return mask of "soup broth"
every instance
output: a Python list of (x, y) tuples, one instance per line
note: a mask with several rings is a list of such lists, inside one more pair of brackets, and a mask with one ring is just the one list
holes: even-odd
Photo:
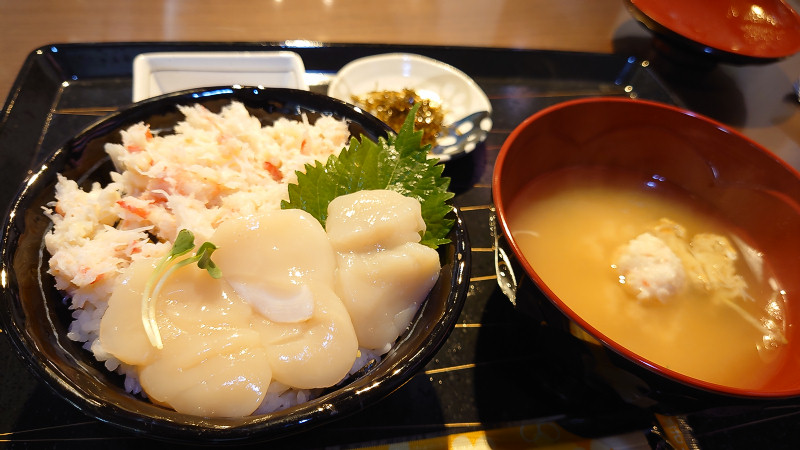
[[(787, 359), (789, 344), (786, 340), (785, 296), (757, 250), (748, 246), (733, 226), (715, 215), (685, 192), (658, 177), (644, 178), (628, 173), (596, 168), (570, 168), (532, 181), (512, 202), (506, 216), (511, 233), (527, 260), (548, 287), (574, 312), (602, 334), (649, 361), (691, 377), (713, 383), (745, 389), (754, 389), (763, 385), (780, 370)], [(724, 237), (735, 251), (733, 266), (738, 280), (747, 285), (736, 294), (730, 294), (729, 285), (716, 289), (683, 287), (664, 290), (663, 297), (642, 299), (627, 286), (618, 266), (621, 251), (633, 240), (665, 223), (664, 218), (684, 229), (687, 243), (693, 236), (710, 233)], [(715, 264), (707, 270), (716, 270), (719, 265)]]

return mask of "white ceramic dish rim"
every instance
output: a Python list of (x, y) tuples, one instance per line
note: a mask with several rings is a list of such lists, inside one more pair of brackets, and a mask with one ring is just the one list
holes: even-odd
[[(474, 80), (460, 70), (450, 65), (432, 58), (412, 53), (384, 53), (354, 60), (347, 64), (331, 79), (328, 90), (328, 95), (352, 104), (352, 95), (362, 95), (375, 90), (400, 90), (404, 88), (414, 88), (420, 96), (441, 102), (445, 109), (445, 125), (470, 114), (483, 110), (489, 112), (491, 118), (492, 106), (487, 96)], [(481, 122), (482, 135), (478, 141), (483, 141), (492, 125), (490, 117)], [(460, 154), (453, 153), (435, 154), (444, 162)], [(470, 153), (476, 146), (465, 148), (462, 154)]]
[[(221, 52), (161, 52), (145, 53), (135, 56), (133, 64), (133, 102), (140, 101), (158, 95), (207, 86), (230, 85), (248, 85), (264, 87), (291, 88), (305, 90), (309, 89), (305, 76), (305, 68), (301, 57), (294, 51)], [(174, 74), (173, 81), (166, 81), (169, 87), (163, 88), (157, 80), (159, 74)]]

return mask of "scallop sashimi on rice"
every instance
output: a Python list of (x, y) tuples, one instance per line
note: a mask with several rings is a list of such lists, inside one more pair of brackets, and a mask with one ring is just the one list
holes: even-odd
[[(323, 115), (314, 122), (282, 118), (265, 127), (241, 103), (233, 102), (216, 114), (199, 105), (179, 107), (185, 117), (170, 134), (161, 135), (142, 122), (121, 132), (122, 143), (105, 145), (115, 167), (110, 183), (84, 190), (74, 181), (59, 175), (54, 199), (44, 211), (54, 224), (44, 239), (57, 288), (68, 295), (73, 318), (68, 336), (84, 345), (107, 369), (125, 375), (125, 389), (176, 411), (206, 416), (237, 416), (274, 411), (309, 400), (322, 388), (333, 386), (370, 361), (385, 353), (410, 321), (439, 275), (439, 257), (433, 248), (419, 243), (426, 230), (419, 201), (393, 192), (368, 191), (341, 197), (330, 208), (328, 226), (348, 230), (350, 220), (357, 220), (357, 231), (337, 232), (337, 240), (330, 239), (323, 223), (306, 211), (280, 208), (289, 197), (288, 187), (305, 168), (339, 154), (350, 139), (347, 122)], [(377, 279), (387, 294), (374, 290)], [(370, 218), (358, 217), (361, 210), (369, 211)], [(204, 245), (194, 248), (194, 238)]]

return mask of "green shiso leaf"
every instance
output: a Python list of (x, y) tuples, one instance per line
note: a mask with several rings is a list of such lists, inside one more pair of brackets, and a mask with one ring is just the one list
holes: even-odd
[(448, 191), (450, 178), (442, 176), (443, 166), (438, 164), (438, 160), (429, 158), (430, 145), (421, 145), (423, 131), (414, 131), (414, 118), (420, 105), (414, 105), (397, 135), (390, 134), (386, 139), (380, 138), (375, 142), (362, 135), (360, 141), (354, 137), (338, 156), (332, 156), (324, 163), (305, 164), (305, 173), (297, 171), (297, 183), (288, 185), (289, 200), (282, 201), (282, 209), (302, 209), (316, 218), (325, 226), (328, 205), (335, 197), (363, 190), (387, 189), (419, 200), (426, 227), (421, 243), (433, 248), (449, 242), (447, 236), (453, 225), (453, 220), (446, 217), (452, 208), (447, 202), (455, 195)]

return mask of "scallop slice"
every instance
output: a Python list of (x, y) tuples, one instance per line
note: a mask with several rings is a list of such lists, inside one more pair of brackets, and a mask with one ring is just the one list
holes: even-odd
[(172, 341), (166, 342), (160, 358), (153, 363), (142, 367), (140, 371), (140, 383), (150, 399), (157, 403), (165, 404), (182, 413), (212, 417), (239, 417), (252, 414), (263, 401), (272, 378), (264, 346), (257, 332), (241, 328), (224, 328), (203, 334), (183, 333), (176, 336)]
[(296, 323), (311, 319), (314, 307), (314, 300), (309, 286), (316, 284), (332, 285), (335, 266), (334, 254), (324, 230), (317, 220), (304, 211), (292, 209), (229, 220), (220, 225), (211, 239), (220, 249), (214, 254), (214, 259), (221, 270), (225, 281), (230, 284), (233, 290), (269, 321), (281, 323)]
[(379, 248), (391, 248), (407, 242), (419, 242), (425, 229), (425, 223), (421, 214), (421, 207), (419, 201), (391, 190), (365, 190), (337, 197), (329, 203), (326, 230), (336, 252), (347, 252), (351, 251), (364, 252), (375, 250)]
[(409, 325), (420, 305), (438, 279), (440, 266), (438, 253), (431, 248), (415, 243), (409, 242), (392, 249), (378, 252), (362, 253), (341, 253), (336, 289), (350, 314), (360, 345), (366, 348), (387, 351), (391, 345)]
[(357, 357), (359, 343), (347, 309), (330, 286), (313, 286), (312, 291), (315, 301), (314, 313), (310, 319), (301, 323), (273, 323), (266, 321), (256, 326), (267, 344), (267, 358), (273, 370), (273, 376), (276, 381), (300, 389), (309, 389), (333, 386), (347, 376)]
[(227, 221), (220, 226), (211, 240), (220, 248), (213, 257), (222, 272), (224, 280), (232, 286), (234, 291), (257, 311), (261, 320), (254, 320), (254, 328), (258, 330), (267, 346), (267, 355), (275, 380), (293, 387), (305, 389), (331, 386), (344, 378), (352, 367), (358, 352), (358, 342), (347, 310), (333, 290), (335, 265), (335, 255), (324, 229), (314, 217), (304, 211), (292, 209), (265, 213), (256, 216)]
[(232, 292), (226, 292), (224, 283), (211, 277), (195, 265), (189, 265), (176, 270), (165, 282), (157, 299), (157, 322), (163, 341), (163, 349), (157, 350), (149, 344), (141, 320), (141, 293), (154, 267), (153, 261), (141, 260), (132, 264), (122, 284), (125, 288), (116, 290), (101, 323), (100, 340), (106, 350), (124, 362), (137, 366), (139, 381), (144, 391), (154, 402), (170, 406), (178, 412), (206, 416), (241, 416), (250, 414), (260, 405), (271, 382), (271, 371), (266, 355), (266, 345), (260, 335), (251, 329), (252, 308)]
[(147, 281), (155, 269), (156, 263), (154, 259), (143, 259), (134, 262), (123, 272), (117, 281), (108, 302), (108, 306), (100, 322), (98, 341), (103, 351), (108, 352), (121, 361), (130, 365), (139, 365), (149, 363), (156, 355), (156, 349), (151, 345), (141, 320), (142, 292)]
[(393, 191), (369, 190), (341, 196), (329, 204), (326, 226), (338, 259), (336, 290), (350, 314), (361, 346), (385, 352), (408, 326), (420, 305), (438, 278), (440, 268), (438, 252), (418, 243), (425, 227), (419, 202)]

